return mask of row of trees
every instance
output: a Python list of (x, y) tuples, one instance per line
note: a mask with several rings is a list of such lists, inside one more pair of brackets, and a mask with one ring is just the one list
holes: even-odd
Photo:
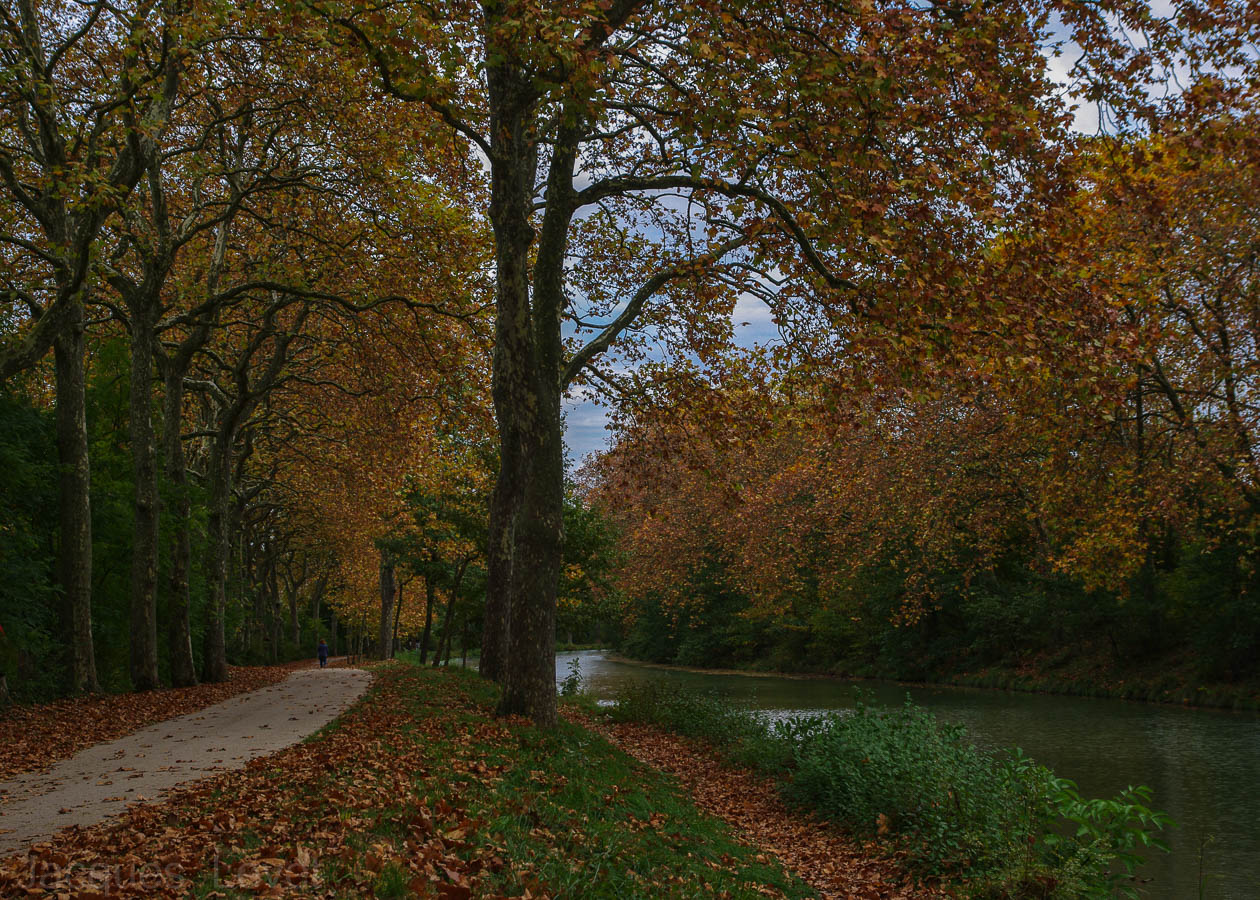
[(1260, 145), (1255, 138), (1260, 96), (1207, 79), (1182, 93), (1148, 134), (1130, 139), (1081, 139), (1062, 169), (1072, 177), (1056, 202), (1019, 228), (1004, 229), (972, 260), (978, 284), (1029, 326), (1015, 343), (1009, 333), (959, 329), (910, 361), (898, 332), (866, 333), (866, 352), (835, 360), (790, 344), (702, 374), (673, 369), (648, 386), (660, 396), (625, 419), (616, 448), (587, 472), (591, 492), (619, 521), (626, 559), (617, 582), (628, 599), (629, 648), (645, 656), (693, 663), (714, 660), (919, 677), (1042, 658), (1100, 657), (1122, 671), (1153, 660), (1180, 668), (1178, 677), (1236, 680), (1260, 674), (1260, 583), (1257, 579), (1260, 291)]
[[(6, 380), (3, 445), (12, 465), (5, 471), (3, 651), (25, 694), (61, 687), (45, 675), (64, 658), (72, 691), (128, 686), (139, 689), (226, 679), (228, 655), (276, 659), (303, 643), (302, 619), (314, 627), (352, 587), (346, 573), (374, 550), (364, 519), (381, 532), (403, 474), (419, 465), (439, 428), (483, 409), (482, 235), (443, 193), (466, 188), (465, 161), (431, 120), (384, 101), (343, 53), (296, 32), (278, 41), (273, 9), (198, 4), (23, 3), (6, 6), (0, 22), (0, 184), (0, 294), (4, 302), (0, 373)], [(340, 521), (360, 542), (329, 542)]]

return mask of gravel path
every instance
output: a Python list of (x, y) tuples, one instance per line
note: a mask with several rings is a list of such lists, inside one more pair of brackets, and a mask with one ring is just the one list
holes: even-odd
[(25, 775), (0, 784), (0, 856), (8, 855), (71, 824), (88, 825), (123, 811), (128, 803), (154, 800), (161, 791), (221, 771), (242, 767), (250, 760), (293, 745), (334, 719), (365, 691), (371, 678), (364, 670), (345, 668), (299, 670), (278, 684), (238, 696), (190, 714), (159, 723), (122, 738), (93, 746), (42, 773)]

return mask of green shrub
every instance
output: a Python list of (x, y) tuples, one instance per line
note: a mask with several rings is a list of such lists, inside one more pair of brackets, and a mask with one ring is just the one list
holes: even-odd
[(898, 710), (886, 711), (862, 704), (850, 715), (790, 720), (776, 725), (775, 734), (793, 746), (794, 775), (788, 795), (863, 834), (882, 833), (899, 836), (924, 868), (934, 875), (955, 872), (989, 872), (1001, 867), (1013, 852), (1021, 852), (1035, 827), (1036, 792), (1045, 790), (1022, 769), (1003, 764), (974, 747), (961, 726), (946, 724), (908, 703)]

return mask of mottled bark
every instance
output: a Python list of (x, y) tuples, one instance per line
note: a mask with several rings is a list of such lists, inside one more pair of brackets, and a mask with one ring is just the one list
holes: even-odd
[(133, 689), (141, 691), (159, 687), (156, 614), (159, 507), (156, 459), (152, 418), (153, 344), (152, 306), (142, 297), (129, 308), (131, 361), (129, 400), (129, 426), (134, 478), (134, 513), (130, 608), (130, 673)]
[(94, 657), (91, 598), (92, 546), (89, 449), (86, 422), (86, 383), (84, 311), (81, 301), (70, 311), (70, 323), (55, 342), (56, 425), (59, 466), (59, 539), (58, 574), (70, 625), (72, 691), (99, 691)]
[(381, 603), (378, 636), (378, 650), (380, 659), (390, 659), (392, 655), (392, 647), (394, 610), (397, 587), (395, 564), (382, 552), (380, 566), (380, 589)]
[(430, 641), (433, 616), (433, 610), (435, 599), (435, 585), (432, 578), (424, 578), (426, 590), (425, 613), (425, 625), (423, 631), (420, 650), (420, 664), (424, 665), (427, 659)]
[(499, 714), (522, 714), (547, 727), (556, 723), (555, 654), (556, 595), (563, 549), (563, 438), (561, 414), (561, 376), (563, 365), (561, 315), (564, 305), (564, 268), (569, 228), (575, 206), (572, 178), (576, 159), (578, 118), (554, 145), (546, 192), (547, 201), (533, 262), (533, 296), (526, 315), (511, 316), (503, 326), (517, 331), (503, 346), (520, 354), (516, 364), (504, 369), (506, 388), (496, 401), (496, 413), (510, 421), (522, 462), (517, 471), (519, 499), (513, 521), (508, 664)]
[(500, 468), (489, 511), (487, 559), (487, 595), (480, 667), (481, 676), (502, 682), (512, 664), (510, 657), (513, 573), (517, 565), (513, 555), (516, 512), (521, 500), (522, 470), (525, 463), (518, 418), (524, 410), (519, 388), (528, 379), (535, 362), (531, 331), (529, 264), (534, 235), (531, 219), (537, 155), (534, 130), (535, 102), (529, 80), (521, 70), (505, 63), (487, 71), (491, 119), (491, 192), (490, 217), (494, 235), (496, 274), (496, 316), (492, 387), (500, 444)]
[(220, 435), (212, 445), (207, 476), (209, 486), (208, 539), (206, 569), (209, 592), (203, 654), (203, 680), (210, 682), (227, 681), (225, 620), (228, 571), (231, 546), (229, 532), (231, 513), (229, 502), (231, 485), (230, 447)]
[(191, 507), (182, 437), (183, 397), (183, 371), (168, 371), (165, 376), (163, 419), (165, 471), (169, 490), (169, 507), (166, 511), (171, 530), (170, 566), (167, 580), (168, 594), (168, 644), (172, 684), (177, 687), (193, 686), (198, 682), (192, 646), (190, 613)]
[(482, 677), (502, 683), (507, 665), (511, 606), (510, 593), (512, 562), (512, 537), (518, 479), (513, 469), (511, 454), (504, 453), (490, 505), (489, 516), (487, 555), (487, 590), (484, 612), (479, 673)]
[(397, 598), (395, 605), (392, 634), (391, 659), (396, 652), (399, 642), (399, 632), (401, 613), (403, 607), (404, 593), (404, 584), (400, 581), (398, 585)]
[(449, 663), (452, 641), (452, 628), (453, 612), (458, 599), (464, 573), (470, 561), (465, 558), (458, 564), (450, 595), (443, 618), (442, 635), (434, 661), (434, 667), (441, 665), (444, 660)]
[[(556, 594), (562, 554), (563, 526), (563, 448), (558, 391), (552, 403), (552, 416), (545, 416), (535, 436), (537, 451), (528, 472), (523, 503), (517, 517), (512, 584), (512, 604), (508, 668), (499, 713), (527, 715), (542, 726), (556, 723), (555, 642)], [(540, 405), (547, 404), (547, 398), (540, 398)]]

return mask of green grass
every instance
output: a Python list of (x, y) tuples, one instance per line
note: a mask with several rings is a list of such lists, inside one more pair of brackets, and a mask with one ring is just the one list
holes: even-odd
[[(724, 823), (697, 810), (675, 781), (635, 761), (592, 732), (567, 722), (547, 731), (522, 720), (494, 718), (498, 689), (469, 671), (432, 669), (398, 661), (377, 667), (372, 689), (351, 711), (255, 775), (276, 792), (273, 800), (253, 801), (249, 783), (238, 783), (219, 803), (236, 811), (238, 831), (218, 839), (218, 858), (238, 866), (259, 863), (269, 884), (278, 876), (265, 857), (294, 858), (301, 848), (313, 859), (320, 883), (305, 885), (324, 897), (445, 896), (451, 882), (472, 885), (472, 896), (610, 898), (812, 897), (810, 888), (755, 849), (739, 844)], [(207, 872), (191, 888), (195, 896), (248, 897), (253, 891)], [(260, 834), (267, 834), (271, 848), (258, 849)], [(283, 825), (285, 838), (277, 840), (275, 826)]]
[[(442, 759), (476, 759), (491, 769), (505, 765), (501, 780), (489, 785), (452, 769), (431, 771), (425, 789), (428, 803), (459, 802), (471, 817), (482, 820), (520, 870), (506, 868), (489, 880), (485, 888), (514, 893), (532, 881), (564, 896), (597, 898), (730, 896), (758, 897), (767, 886), (790, 897), (813, 896), (807, 887), (775, 866), (756, 862), (755, 852), (736, 843), (723, 823), (698, 811), (673, 781), (648, 769), (587, 730), (563, 721), (555, 730), (541, 730), (520, 722), (511, 726), (506, 740), (467, 742), (470, 731), (489, 720), (498, 689), (472, 675), (454, 671), (437, 680), (428, 672), (420, 681), (428, 684), (414, 694), (414, 715), (448, 722), (448, 740), (431, 746), (429, 756), (440, 766)], [(457, 710), (445, 699), (455, 694), (472, 702)]]

